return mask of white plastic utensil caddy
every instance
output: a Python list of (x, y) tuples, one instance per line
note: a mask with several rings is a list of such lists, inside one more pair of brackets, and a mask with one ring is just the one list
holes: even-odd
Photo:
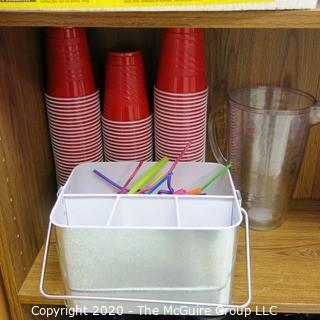
[[(210, 314), (214, 315), (232, 308), (244, 308), (251, 303), (251, 280), (248, 218), (240, 203), (229, 172), (214, 182), (206, 191), (207, 195), (139, 195), (117, 194), (118, 190), (93, 173), (94, 168), (122, 186), (136, 166), (137, 162), (82, 163), (74, 169), (58, 198), (51, 212), (40, 283), (40, 291), (46, 298), (65, 299), (68, 306), (90, 312), (143, 313), (145, 308), (158, 308), (160, 314), (169, 314), (182, 308), (190, 308), (190, 312), (202, 312), (203, 308), (210, 309)], [(185, 188), (189, 190), (203, 185), (208, 179), (223, 168), (221, 164), (211, 163), (181, 163), (177, 165), (172, 178), (173, 189)], [(237, 232), (244, 216), (246, 231), (246, 259), (248, 295), (245, 303), (238, 305), (232, 305), (232, 280), (237, 247)], [(59, 258), (66, 294), (56, 295), (45, 292), (44, 285), (46, 266), (52, 226), (55, 227)], [(155, 163), (145, 162), (139, 171), (136, 179), (143, 175)], [(169, 169), (169, 162), (162, 170), (164, 174)], [(159, 189), (166, 188), (165, 182)]]

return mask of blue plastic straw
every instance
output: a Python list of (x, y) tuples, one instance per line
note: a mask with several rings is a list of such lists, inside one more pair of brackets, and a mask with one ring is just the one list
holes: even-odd
[(171, 183), (173, 172), (169, 173), (167, 173), (168, 178), (167, 179), (167, 186), (168, 190), (162, 189), (164, 190), (160, 190), (159, 189), (158, 194), (174, 194), (175, 192), (176, 191), (172, 188)]
[(172, 176), (172, 173), (168, 174), (170, 175), (167, 175), (164, 177), (155, 185), (149, 190), (148, 189), (147, 194), (152, 194), (157, 188), (161, 186), (161, 184), (165, 181), (170, 177)]

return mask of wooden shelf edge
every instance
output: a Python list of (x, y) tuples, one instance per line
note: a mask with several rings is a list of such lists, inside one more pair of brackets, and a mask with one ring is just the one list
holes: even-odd
[[(320, 313), (320, 279), (317, 272), (320, 261), (320, 220), (319, 211), (313, 211), (303, 212), (289, 212), (286, 220), (282, 226), (275, 230), (263, 232), (251, 231), (251, 248), (253, 271), (253, 298), (251, 308), (252, 312), (257, 311), (262, 312), (272, 306), (277, 306), (276, 313)], [(22, 304), (41, 305), (63, 305), (65, 301), (47, 299), (41, 296), (39, 289), (39, 281), (43, 252), (42, 248), (35, 261), (19, 292), (19, 299)], [(46, 287), (48, 292), (52, 294), (63, 294), (63, 288), (56, 249), (55, 239), (52, 239), (48, 260)], [(245, 279), (245, 262), (243, 238), (243, 232), (241, 228), (238, 249), (237, 261), (234, 280), (235, 286), (235, 301), (244, 301), (246, 296)]]
[(320, 211), (320, 200), (307, 200), (301, 199), (303, 200), (297, 199), (293, 200), (292, 200), (289, 207), (290, 207), (290, 211)]
[[(318, 304), (300, 304), (280, 303), (276, 303), (272, 304), (268, 303), (261, 303), (257, 304), (254, 304), (250, 305), (250, 310), (251, 308), (252, 312), (257, 312), (262, 313), (263, 311), (267, 314), (272, 307), (272, 312), (281, 313), (300, 313), (315, 314), (319, 314), (320, 312), (320, 305)], [(303, 312), (299, 312), (298, 310), (304, 310)]]
[(320, 9), (313, 9), (311, 10), (281, 10), (259, 11), (242, 11), (224, 12), (210, 11), (192, 12), (188, 11), (162, 12), (115, 12), (61, 11), (57, 12), (41, 11), (0, 11), (0, 26), (28, 26), (32, 27), (41, 26), (65, 26), (108, 27), (190, 27), (217, 28), (320, 28)]

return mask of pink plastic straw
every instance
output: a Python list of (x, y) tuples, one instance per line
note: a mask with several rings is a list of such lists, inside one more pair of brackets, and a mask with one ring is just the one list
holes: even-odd
[(139, 193), (139, 194), (143, 194), (153, 188), (164, 176), (165, 175), (162, 174), (158, 175), (156, 179), (151, 184), (145, 188), (140, 190)]
[(178, 194), (182, 195), (187, 193), (187, 190), (183, 189), (178, 189), (178, 190), (174, 192), (174, 194)]
[[(192, 141), (189, 141), (179, 155), (175, 160), (168, 171), (164, 176), (165, 177), (169, 176), (174, 170), (177, 165), (181, 160), (191, 145), (192, 143)], [(140, 193), (145, 193), (152, 189), (156, 184), (155, 182), (153, 185), (151, 185), (140, 191)]]
[(144, 161), (140, 161), (137, 166), (128, 179), (125, 184), (122, 188), (118, 193), (127, 193), (128, 191), (127, 187), (138, 172), (142, 165), (143, 165)]
[(188, 150), (192, 143), (192, 141), (189, 141), (184, 148), (180, 154), (175, 160), (169, 170), (166, 175), (171, 174), (174, 170), (177, 165), (181, 160), (185, 154)]

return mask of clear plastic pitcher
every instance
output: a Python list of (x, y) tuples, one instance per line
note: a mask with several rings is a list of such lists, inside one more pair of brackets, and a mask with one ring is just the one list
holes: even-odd
[(215, 123), (217, 111), (212, 111), (209, 117), (208, 127), (210, 144), (214, 155), (217, 161), (223, 164), (227, 162), (232, 162), (232, 174), (237, 188), (241, 191), (244, 208), (248, 211), (251, 228), (263, 230), (279, 227), (288, 209), (288, 203), (292, 195), (299, 172), (310, 128), (314, 125), (320, 123), (320, 109), (314, 97), (301, 91), (277, 87), (268, 87), (260, 86), (258, 87), (238, 89), (230, 92), (228, 96), (229, 105), (228, 112), (228, 154), (226, 158), (222, 153), (217, 142), (217, 137)]

